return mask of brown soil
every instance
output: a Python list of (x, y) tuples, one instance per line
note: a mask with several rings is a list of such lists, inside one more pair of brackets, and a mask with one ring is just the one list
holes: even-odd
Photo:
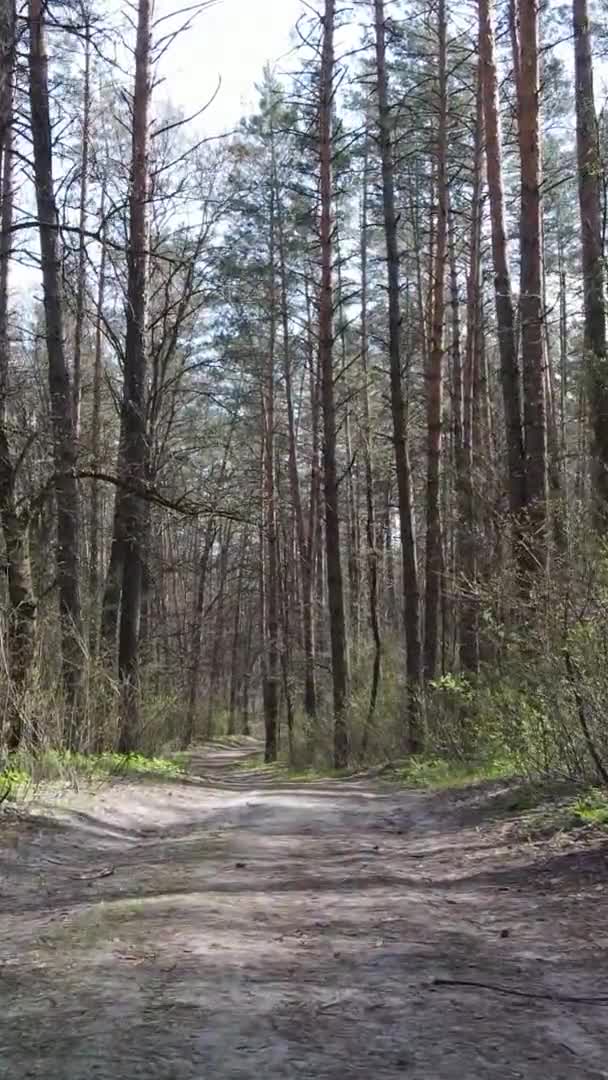
[(597, 1080), (608, 1077), (608, 1010), (607, 849), (600, 839), (567, 836), (530, 844), (472, 799), (394, 790), (370, 779), (290, 785), (231, 768), (236, 751), (214, 749), (195, 762), (192, 783), (115, 783), (99, 792), (73, 794), (23, 820), (0, 817), (0, 1076), (15, 1080), (138, 1080), (268, 1080), (408, 1077), (414, 1080)]

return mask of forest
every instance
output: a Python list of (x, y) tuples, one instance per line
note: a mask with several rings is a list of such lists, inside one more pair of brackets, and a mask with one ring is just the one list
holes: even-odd
[(608, 783), (608, 560), (608, 372), (605, 283), (608, 130), (604, 98), (608, 16), (604, 2), (540, 3), (536, 0), (370, 0), (302, 6), (287, 55), (259, 72), (258, 108), (227, 133), (205, 128), (205, 102), (189, 117), (171, 101), (171, 79), (158, 73), (181, 34), (204, 35), (208, 3), (156, 12), (151, 0), (112, 13), (100, 0), (2, 0), (0, 14), (0, 518), (3, 537), (0, 751), (4, 765), (39, 752), (153, 754), (223, 736), (263, 734), (265, 761), (336, 769), (406, 758), (482, 762), (602, 785)]
[[(13, 1080), (605, 1080), (608, 1076), (608, 722), (608, 350), (606, 257), (608, 208), (608, 0), (294, 0), (290, 34), (285, 0), (0, 0), (0, 1078)], [(257, 66), (258, 46), (266, 49), (242, 109), (215, 111), (227, 86)]]

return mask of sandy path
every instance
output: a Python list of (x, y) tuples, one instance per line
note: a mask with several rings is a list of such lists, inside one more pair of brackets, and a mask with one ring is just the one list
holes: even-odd
[[(55, 811), (55, 819), (0, 825), (0, 1076), (12, 1079), (207, 1080), (354, 1078), (585, 1080), (608, 1078), (608, 908), (606, 848), (553, 848), (515, 844), (498, 825), (481, 821), (446, 797), (395, 791), (363, 781), (281, 785), (229, 767), (235, 752), (216, 750), (193, 764), (202, 778), (190, 784), (117, 784), (95, 795), (72, 796)], [(542, 996), (525, 998), (491, 989), (436, 985), (435, 979), (466, 980)], [(605, 997), (606, 1005), (565, 1003), (541, 995)]]

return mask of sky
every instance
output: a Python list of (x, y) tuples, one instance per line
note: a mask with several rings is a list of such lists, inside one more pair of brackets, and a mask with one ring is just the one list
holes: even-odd
[[(242, 117), (255, 111), (257, 103), (256, 83), (260, 82), (264, 65), (268, 62), (286, 70), (292, 62), (290, 33), (303, 10), (302, 0), (218, 0), (210, 8), (198, 14), (190, 30), (179, 35), (163, 57), (159, 74), (165, 79), (158, 96), (169, 99), (173, 105), (183, 108), (185, 115), (191, 115), (213, 98), (209, 107), (196, 123), (196, 132), (212, 135), (233, 129)], [(12, 289), (18, 293), (29, 293), (39, 282), (39, 272), (35, 267), (14, 264), (11, 277)], [(156, 0), (155, 15), (157, 19), (190, 7), (193, 0)], [(189, 16), (183, 15), (162, 22), (156, 33), (157, 37), (181, 25)], [(110, 10), (120, 12), (122, 0), (110, 4)]]
[[(162, 72), (165, 78), (165, 95), (188, 112), (194, 112), (212, 97), (221, 78), (220, 90), (200, 123), (211, 133), (232, 127), (245, 114), (254, 110), (256, 103), (255, 83), (260, 81), (263, 68), (266, 62), (290, 65), (290, 33), (303, 9), (301, 0), (219, 0), (214, 6), (198, 15), (192, 28), (177, 39), (163, 61)], [(157, 0), (156, 17), (187, 6), (189, 0)], [(178, 25), (180, 20), (176, 19), (168, 25)]]

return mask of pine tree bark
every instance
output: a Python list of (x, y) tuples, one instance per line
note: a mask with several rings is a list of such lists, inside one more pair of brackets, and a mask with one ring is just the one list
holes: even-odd
[(82, 363), (87, 277), (87, 269), (86, 232), (88, 216), (89, 149), (90, 137), (91, 93), (90, 81), (91, 67), (91, 39), (90, 16), (83, 3), (82, 13), (84, 25), (84, 38), (85, 48), (84, 59), (80, 177), (79, 210), (79, 239), (73, 363), (72, 394), (73, 420), (75, 437), (77, 444), (80, 436), (82, 387)]
[(313, 316), (311, 294), (311, 282), (306, 281), (307, 337), (311, 438), (310, 491), (307, 516), (308, 549), (311, 580), (311, 605), (313, 644), (312, 662), (315, 691), (315, 706), (317, 713), (322, 704), (323, 685), (316, 677), (317, 656), (324, 656), (326, 635), (324, 617), (324, 595), (323, 526), (321, 500), (321, 372), (315, 332), (313, 328)]
[(520, 91), (521, 70), (520, 41), (519, 0), (509, 0), (508, 5), (508, 14), (507, 14), (511, 47), (511, 53), (513, 65), (513, 79), (516, 101), (518, 100)]
[[(557, 394), (553, 355), (553, 340), (549, 324), (550, 305), (547, 294), (547, 276), (543, 260), (541, 268), (542, 290), (543, 358), (546, 410), (547, 444), (547, 482), (552, 524), (552, 532), (557, 552), (563, 552), (566, 546), (565, 507), (562, 495), (562, 483), (559, 438), (559, 429), (556, 400)], [(541, 252), (545, 247), (545, 218), (541, 207)]]
[(126, 493), (123, 505), (125, 538), (120, 613), (118, 664), (121, 695), (119, 751), (128, 752), (135, 748), (138, 732), (139, 693), (138, 680), (139, 640), (143, 588), (143, 572), (147, 517), (143, 494), (147, 480), (148, 450), (146, 423), (146, 373), (147, 369), (146, 328), (148, 260), (147, 253), (147, 213), (149, 174), (149, 113), (151, 89), (151, 0), (139, 0), (136, 37), (129, 217), (129, 246), (127, 254), (128, 274), (123, 400), (122, 405), (123, 459)]
[(335, 0), (326, 0), (325, 7), (320, 79), (319, 126), (321, 284), (319, 302), (319, 356), (322, 384), (324, 494), (325, 498), (325, 542), (332, 665), (334, 731), (334, 764), (337, 769), (345, 767), (348, 759), (348, 736), (346, 718), (347, 688), (347, 667), (344, 598), (340, 543), (338, 480), (336, 453), (337, 444), (333, 354), (334, 337), (333, 332), (334, 297), (332, 280), (333, 238), (332, 206), (333, 202), (332, 164), (333, 154), (332, 125), (334, 78), (334, 44)]
[[(105, 227), (102, 234), (98, 284), (97, 288), (92, 398), (91, 435), (91, 464), (93, 473), (98, 472), (100, 465), (101, 441), (101, 416), (103, 361), (103, 319), (102, 315), (105, 296), (106, 274), (106, 239)], [(99, 610), (101, 534), (100, 482), (93, 477), (90, 493), (89, 570), (89, 646), (92, 656), (97, 657), (99, 650)], [(105, 184), (102, 183), (100, 203), (100, 216), (103, 222), (105, 215), (106, 197)]]
[(275, 486), (275, 424), (276, 306), (275, 273), (276, 246), (275, 237), (275, 191), (272, 185), (270, 197), (269, 271), (270, 275), (269, 302), (269, 341), (262, 374), (262, 407), (263, 429), (262, 433), (264, 532), (265, 565), (264, 584), (264, 634), (266, 657), (263, 691), (265, 734), (265, 762), (275, 762), (278, 754), (279, 694), (279, 642), (278, 543)]
[(488, 192), (489, 196), (494, 274), (495, 300), (502, 389), (506, 431), (510, 510), (517, 524), (526, 502), (525, 473), (521, 392), (511, 279), (508, 256), (502, 168), (502, 147), (494, 32), (493, 0), (479, 0), (479, 50), (482, 82)]
[(424, 740), (421, 706), (422, 660), (419, 585), (411, 473), (401, 370), (401, 334), (400, 277), (394, 185), (394, 169), (385, 44), (385, 17), (383, 0), (374, 0), (379, 135), (382, 175), (383, 213), (387, 263), (389, 314), (389, 342), (391, 405), (399, 504), (405, 611), (406, 658), (408, 687), (408, 747), (412, 753), (421, 752)]
[(236, 712), (238, 689), (242, 674), (240, 667), (240, 648), (242, 613), (243, 582), (248, 540), (249, 536), (247, 528), (244, 527), (242, 531), (239, 558), (237, 584), (234, 606), (230, 674), (230, 694), (229, 703), (228, 734), (233, 736), (236, 732)]
[(464, 672), (477, 672), (479, 664), (477, 581), (477, 562), (476, 505), (473, 475), (473, 405), (475, 374), (478, 363), (478, 350), (480, 334), (480, 279), (481, 257), (483, 136), (483, 101), (480, 64), (478, 79), (473, 157), (473, 171), (471, 201), (470, 252), (467, 279), (466, 338), (463, 364), (459, 349), (454, 361), (456, 393), (463, 396), (457, 407), (461, 409), (461, 421), (455, 431), (455, 460), (458, 525), (456, 544), (456, 562), (462, 595), (459, 607), (458, 633), (460, 666)]
[[(295, 547), (286, 521), (284, 518), (278, 531), (282, 541), (279, 545), (279, 605), (281, 624), (281, 657), (282, 687), (286, 710), (288, 745), (288, 760), (293, 766), (295, 751), (294, 735), (295, 731), (295, 714), (291, 675), (291, 643), (292, 637), (290, 616), (291, 600), (297, 592), (297, 585), (290, 588), (290, 570), (295, 569), (295, 564), (292, 554)], [(281, 489), (280, 454), (277, 453), (276, 471), (277, 481), (277, 501), (279, 507), (287, 505)]]
[(200, 679), (200, 670), (202, 655), (202, 643), (204, 624), (205, 599), (211, 555), (217, 532), (213, 519), (208, 520), (202, 547), (198, 560), (198, 576), (192, 623), (192, 636), (188, 688), (188, 702), (181, 742), (183, 750), (189, 748), (195, 739), (196, 731), (196, 719)]
[(1, 180), (0, 235), (0, 516), (5, 545), (8, 585), (8, 673), (11, 684), (4, 730), (0, 730), (0, 745), (12, 750), (18, 748), (22, 734), (21, 698), (33, 661), (36, 633), (36, 606), (31, 573), (27, 513), (19, 513), (15, 493), (16, 474), (10, 448), (7, 426), (7, 400), (9, 388), (10, 351), (9, 306), (9, 272), (12, 253), (13, 199), (13, 86), (15, 59), (15, 13), (14, 0), (5, 0), (0, 6), (0, 174)]
[(567, 464), (567, 401), (569, 385), (568, 372), (568, 354), (569, 350), (568, 327), (567, 277), (564, 265), (564, 260), (562, 243), (560, 238), (559, 253), (559, 319), (560, 331), (559, 335), (560, 347), (560, 407), (559, 428), (560, 458), (564, 491), (564, 499), (566, 518), (566, 525), (568, 528), (569, 482)]
[[(361, 588), (360, 559), (360, 539), (356, 466), (356, 456), (353, 450), (352, 425), (352, 408), (350, 402), (346, 402), (344, 418), (344, 446), (346, 457), (346, 511), (348, 544), (347, 549), (347, 563), (349, 587), (348, 591), (349, 605), (348, 642), (356, 657), (360, 640), (360, 596)], [(346, 377), (346, 349), (344, 349), (343, 377)]]
[(313, 567), (312, 563), (313, 533), (306, 530), (299, 475), (290, 347), (287, 268), (283, 206), (277, 173), (274, 137), (272, 142), (273, 162), (273, 177), (276, 195), (277, 239), (280, 276), (283, 346), (283, 369), (287, 414), (288, 457), (290, 493), (293, 504), (301, 579), (302, 609), (302, 632), (304, 651), (304, 689), (303, 702), (306, 715), (314, 720), (317, 712), (315, 666), (315, 643), (313, 609)]
[(242, 695), (241, 706), (241, 730), (243, 735), (247, 736), (250, 734), (249, 711), (250, 688), (252, 659), (252, 647), (254, 624), (254, 616), (251, 603), (248, 610), (247, 627), (244, 637), (243, 660)]
[(444, 349), (445, 291), (448, 201), (447, 158), (447, 28), (444, 0), (439, 0), (437, 10), (438, 50), (438, 118), (436, 162), (437, 219), (433, 268), (433, 288), (431, 346), (426, 376), (427, 416), (426, 560), (424, 662), (425, 677), (429, 682), (436, 676), (438, 654), (440, 596), (443, 576), (443, 562), (440, 505), (440, 476), (442, 429), (442, 393)]
[(584, 295), (584, 328), (585, 358), (592, 433), (591, 449), (596, 527), (604, 534), (608, 526), (608, 364), (606, 334), (605, 298), (601, 161), (594, 93), (594, 74), (588, 4), (587, 0), (573, 0), (573, 19), (575, 62), (575, 91), (577, 130), (577, 157)]
[(76, 448), (69, 374), (66, 360), (58, 217), (53, 176), (52, 141), (49, 105), (48, 68), (44, 27), (44, 8), (41, 0), (29, 0), (30, 44), (30, 98), (34, 169), (41, 255), (55, 474), (55, 488), (57, 515), (57, 578), (60, 610), (63, 682), (67, 709), (66, 742), (73, 747), (78, 746), (78, 700), (82, 683), (84, 658), (79, 575), (79, 540), (80, 518), (79, 495), (76, 477)]
[(521, 295), (520, 299), (524, 408), (526, 497), (526, 542), (524, 546), (524, 561), (532, 573), (544, 569), (547, 556), (547, 446), (542, 304), (541, 184), (539, 55), (538, 48), (539, 13), (538, 0), (520, 0), (520, 84), (519, 135), (521, 170)]
[[(397, 598), (398, 588), (397, 576), (395, 570), (393, 516), (393, 479), (390, 472), (383, 481), (380, 488), (382, 516), (379, 524), (383, 559), (382, 570), (383, 605), (383, 618), (391, 629), (402, 630), (402, 621), (399, 615), (399, 606)], [(404, 597), (403, 581), (401, 583), (401, 596)]]
[(220, 697), (218, 691), (221, 687), (225, 671), (224, 657), (226, 652), (225, 647), (226, 588), (232, 536), (232, 523), (228, 522), (221, 527), (219, 537), (219, 556), (217, 562), (217, 572), (218, 576), (217, 591), (215, 598), (215, 617), (211, 653), (209, 660), (209, 678), (205, 730), (205, 737), (210, 740), (216, 733), (216, 711)]
[(12, 145), (14, 118), (14, 91), (16, 52), (16, 13), (15, 0), (3, 0), (0, 4), (0, 146), (5, 154), (7, 146)]
[[(99, 635), (100, 639), (100, 648), (106, 663), (111, 667), (115, 663), (117, 655), (117, 639), (120, 611), (127, 533), (126, 509), (127, 491), (121, 486), (115, 491), (112, 531), (109, 557), (102, 597)], [(124, 482), (123, 456), (124, 452), (124, 418), (121, 416), (121, 430), (120, 434), (117, 467), (117, 476)]]
[(349, 365), (348, 358), (347, 331), (348, 319), (345, 309), (339, 229), (336, 227), (334, 235), (337, 266), (336, 281), (337, 302), (336, 302), (340, 344), (340, 378), (345, 384), (345, 398), (343, 426), (346, 461), (345, 475), (343, 481), (346, 491), (346, 515), (348, 596), (348, 612), (347, 653), (353, 648), (356, 656), (360, 638), (360, 537), (357, 493), (356, 488), (356, 457), (353, 451), (352, 426), (352, 405), (347, 380)]
[(360, 326), (362, 374), (363, 382), (361, 391), (365, 488), (367, 563), (369, 610), (369, 621), (374, 651), (369, 703), (363, 737), (362, 751), (366, 752), (371, 727), (374, 720), (381, 674), (382, 646), (378, 608), (378, 542), (375, 501), (374, 446), (370, 410), (369, 383), (370, 378), (369, 363), (368, 298), (368, 208), (369, 199), (368, 186), (368, 149), (369, 139), (366, 133), (363, 182), (360, 251), (361, 275), (361, 322)]

